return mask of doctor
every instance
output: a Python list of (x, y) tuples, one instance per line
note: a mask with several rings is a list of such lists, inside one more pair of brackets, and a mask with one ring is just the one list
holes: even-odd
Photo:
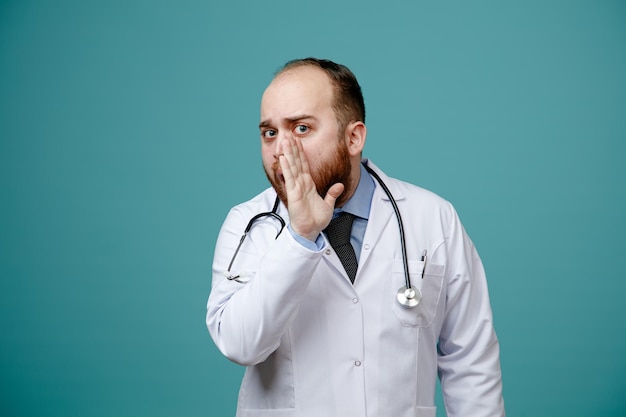
[[(288, 62), (262, 94), (260, 132), (263, 166), (272, 187), (230, 211), (219, 233), (214, 257), (212, 289), (208, 302), (206, 321), (211, 335), (220, 351), (233, 361), (247, 367), (239, 393), (237, 416), (326, 417), (435, 417), (435, 379), (440, 378), (447, 416), (504, 416), (498, 342), (494, 331), (485, 275), (479, 256), (450, 204), (433, 193), (388, 177), (361, 155), (366, 139), (365, 110), (360, 87), (350, 69), (330, 61), (310, 58)], [(403, 219), (407, 262), (411, 286), (421, 298), (415, 307), (400, 304), (397, 290), (406, 284), (400, 231), (391, 199), (364, 166), (374, 171), (388, 188)], [(331, 237), (331, 219), (348, 218), (350, 245), (341, 247)], [(253, 222), (243, 242), (240, 237), (252, 218), (261, 213), (267, 213)], [(269, 216), (277, 196), (280, 202)], [(287, 225), (282, 230), (278, 215)]]

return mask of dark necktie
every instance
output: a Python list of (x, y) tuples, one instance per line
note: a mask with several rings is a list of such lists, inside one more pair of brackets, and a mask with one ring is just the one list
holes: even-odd
[(342, 212), (339, 216), (333, 219), (325, 230), (332, 247), (336, 252), (346, 272), (352, 283), (354, 283), (358, 265), (354, 249), (350, 242), (351, 229), (355, 216), (346, 212)]

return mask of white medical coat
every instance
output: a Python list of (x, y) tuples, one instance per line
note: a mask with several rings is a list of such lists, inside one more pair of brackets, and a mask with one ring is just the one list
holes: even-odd
[[(412, 285), (421, 291), (423, 298), (416, 308), (403, 308), (396, 300), (396, 291), (405, 284), (398, 224), (389, 200), (379, 185), (375, 190), (355, 281), (353, 286), (328, 241), (320, 251), (311, 251), (299, 244), (286, 229), (276, 238), (278, 223), (267, 216), (256, 222), (238, 254), (231, 271), (242, 275), (243, 284), (225, 278), (224, 273), (248, 222), (254, 215), (271, 210), (276, 194), (271, 188), (230, 211), (219, 234), (214, 257), (212, 290), (208, 302), (206, 322), (211, 336), (222, 353), (234, 362), (247, 366), (239, 393), (237, 416), (328, 417), (435, 416), (434, 396), (438, 371), (448, 417), (504, 416), (498, 343), (492, 324), (492, 316), (483, 266), (473, 244), (465, 232), (452, 205), (429, 191), (388, 177), (368, 162), (382, 178), (396, 200), (403, 219)], [(425, 249), (428, 256), (423, 280), (421, 255)], [(289, 223), (287, 209), (281, 204), (278, 213)]]

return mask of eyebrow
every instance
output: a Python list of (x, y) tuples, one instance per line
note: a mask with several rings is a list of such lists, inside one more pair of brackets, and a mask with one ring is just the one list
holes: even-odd
[[(301, 114), (303, 115), (296, 115), (296, 116), (283, 119), (286, 122), (290, 124), (296, 122), (307, 119), (310, 119), (317, 120), (316, 116), (305, 114)], [(272, 125), (271, 124), (269, 120), (265, 120), (260, 122), (259, 127), (260, 128), (270, 127)]]

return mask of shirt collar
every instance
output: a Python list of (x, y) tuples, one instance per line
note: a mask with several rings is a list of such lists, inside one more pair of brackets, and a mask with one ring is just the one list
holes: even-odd
[(374, 181), (361, 163), (360, 168), (360, 176), (359, 183), (352, 197), (340, 208), (336, 208), (332, 217), (336, 217), (340, 212), (347, 212), (364, 219), (368, 220), (372, 198), (375, 189), (375, 185)]

